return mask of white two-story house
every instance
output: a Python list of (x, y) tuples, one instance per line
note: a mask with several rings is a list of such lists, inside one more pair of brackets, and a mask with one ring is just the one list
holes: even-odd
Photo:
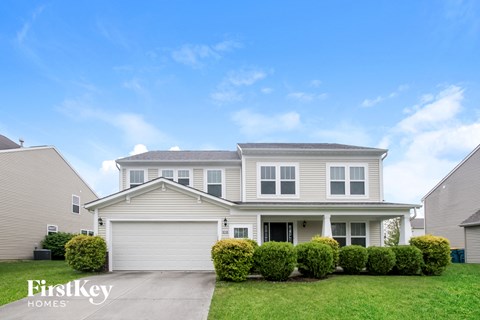
[(315, 235), (332, 236), (342, 245), (383, 246), (383, 220), (401, 217), (401, 243), (407, 243), (411, 235), (410, 211), (419, 205), (384, 202), (383, 196), (383, 162), (388, 150), (336, 144), (312, 143), (240, 143), (235, 151), (152, 151), (118, 160), (120, 192), (87, 204), (86, 208), (94, 213), (97, 223), (96, 232), (105, 238), (108, 245), (110, 270), (213, 270), (209, 251), (216, 240), (224, 238), (252, 238), (260, 244), (267, 241), (287, 241), (295, 244), (308, 241)]

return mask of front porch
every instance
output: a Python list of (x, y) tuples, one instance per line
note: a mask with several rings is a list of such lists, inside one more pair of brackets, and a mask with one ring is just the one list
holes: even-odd
[(317, 235), (334, 238), (343, 246), (355, 244), (367, 247), (370, 246), (384, 246), (384, 234), (383, 221), (397, 217), (401, 217), (400, 244), (407, 244), (412, 235), (410, 220), (410, 213), (399, 215), (384, 215), (332, 214), (314, 214), (294, 215), (276, 214), (272, 212), (257, 214), (257, 242), (260, 244), (270, 241), (285, 241), (290, 242), (295, 245), (299, 243), (310, 241), (312, 237)]

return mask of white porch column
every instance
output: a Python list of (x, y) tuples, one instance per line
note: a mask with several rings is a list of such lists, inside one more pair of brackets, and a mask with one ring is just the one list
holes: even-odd
[(410, 214), (405, 214), (402, 218), (401, 216), (400, 225), (400, 235), (399, 244), (402, 245), (408, 245), (409, 241), (412, 236), (412, 230), (410, 220)]
[(263, 227), (261, 221), (261, 214), (257, 214), (257, 241), (258, 245), (261, 245), (263, 243), (262, 238)]
[(324, 214), (322, 229), (322, 236), (325, 237), (330, 237), (330, 238), (332, 237), (331, 220), (330, 222), (331, 215), (329, 214)]

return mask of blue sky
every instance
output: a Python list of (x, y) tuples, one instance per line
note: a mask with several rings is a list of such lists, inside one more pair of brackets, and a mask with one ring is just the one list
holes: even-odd
[(149, 2), (53, 1), (3, 1), (0, 5), (0, 132), (13, 140), (23, 137), (26, 146), (55, 145), (100, 195), (106, 195), (118, 189), (117, 173), (112, 160), (137, 152), (175, 148), (184, 150), (213, 149), (234, 150), (236, 142), (332, 142), (386, 148), (390, 150), (385, 162), (385, 196), (387, 201), (419, 203), (421, 198), (480, 142), (480, 1), (243, 1), (235, 3), (231, 1), (153, 1)]

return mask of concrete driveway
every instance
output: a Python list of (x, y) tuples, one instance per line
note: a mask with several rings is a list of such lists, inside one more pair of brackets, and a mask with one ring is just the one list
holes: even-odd
[[(137, 320), (146, 319), (207, 319), (209, 308), (215, 285), (215, 274), (211, 272), (185, 272), (163, 271), (152, 271), (150, 272), (116, 272), (95, 276), (80, 279), (76, 286), (72, 284), (71, 289), (61, 288), (55, 292), (53, 297), (46, 297), (39, 294), (0, 307), (0, 319), (23, 319), (27, 320), (50, 319), (86, 320), (97, 319), (133, 319)], [(36, 287), (42, 285), (35, 282)], [(91, 297), (93, 304), (89, 301)], [(88, 280), (86, 284), (83, 280)]]

